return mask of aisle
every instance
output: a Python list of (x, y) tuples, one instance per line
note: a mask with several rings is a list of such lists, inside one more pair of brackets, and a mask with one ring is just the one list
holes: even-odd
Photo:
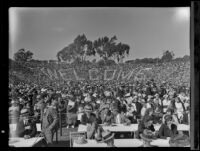
[(58, 144), (56, 144), (56, 135), (54, 135), (54, 139), (53, 139), (55, 143), (54, 142), (55, 147), (70, 147), (69, 134), (69, 132), (74, 132), (72, 131), (77, 132), (78, 128), (72, 128), (66, 129), (68, 128), (64, 127), (62, 129), (62, 136), (60, 136), (60, 128), (58, 131)]

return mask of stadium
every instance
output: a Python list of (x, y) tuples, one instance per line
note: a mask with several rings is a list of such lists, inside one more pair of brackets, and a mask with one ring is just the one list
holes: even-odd
[[(78, 34), (74, 37), (68, 36), (64, 38), (70, 38), (66, 46), (60, 44), (60, 40), (55, 40), (53, 44), (49, 43), (51, 39), (50, 33), (62, 35), (63, 30), (59, 25), (55, 30), (43, 28), (44, 32), (40, 29), (35, 29), (43, 25), (33, 17), (32, 22), (34, 24), (30, 27), (22, 23), (18, 28), (26, 27), (28, 35), (27, 39), (22, 36), (15, 42), (16, 50), (9, 59), (9, 146), (12, 147), (190, 147), (190, 97), (191, 93), (190, 78), (190, 57), (188, 51), (168, 50), (169, 49), (161, 50), (163, 45), (167, 43), (163, 38), (157, 43), (159, 50), (154, 49), (153, 43), (149, 49), (142, 41), (139, 45), (146, 48), (142, 53), (142, 57), (138, 57), (136, 52), (143, 51), (134, 49), (136, 46), (131, 43), (125, 28), (119, 28), (126, 33), (123, 40), (123, 34), (117, 34), (113, 36), (99, 36), (90, 40), (86, 34)], [(36, 48), (37, 38), (42, 38), (46, 34), (46, 39), (49, 39), (47, 46), (43, 42), (37, 45), (46, 46), (46, 51), (44, 50), (39, 51), (23, 48), (22, 43), (30, 48), (33, 44)], [(48, 18), (56, 19), (61, 18), (59, 22), (63, 23), (61, 11), (58, 18), (52, 16), (51, 12), (46, 13), (35, 10), (35, 14), (39, 12)], [(145, 34), (152, 31), (145, 29), (144, 37), (152, 41), (152, 37)], [(23, 20), (22, 12), (12, 8), (11, 14), (15, 11)], [(155, 27), (151, 24), (159, 24), (143, 19), (151, 23), (147, 26), (152, 28), (156, 34)], [(45, 57), (54, 55), (54, 59), (40, 59), (36, 56)], [(26, 40), (33, 35), (38, 35), (30, 41)], [(83, 32), (84, 26), (85, 20), (80, 22)], [(91, 25), (91, 30), (95, 27), (97, 31), (101, 26), (98, 27)], [(53, 45), (57, 45), (58, 49), (50, 49)], [(154, 9), (147, 10), (155, 15)], [(108, 31), (109, 24), (102, 32)], [(179, 35), (179, 43), (184, 42)], [(171, 42), (179, 49), (179, 44)], [(46, 19), (39, 15), (38, 19)], [(107, 21), (105, 18), (109, 16), (100, 15)], [(105, 10), (112, 14), (112, 10)], [(79, 28), (74, 29), (75, 34)], [(72, 24), (70, 28), (78, 24)], [(100, 21), (98, 14), (93, 20), (97, 17)], [(31, 30), (35, 31), (30, 35)], [(136, 34), (138, 39), (140, 34)], [(158, 57), (158, 53), (163, 55)], [(81, 17), (75, 21), (81, 20)], [(22, 46), (20, 49), (16, 46)], [(113, 18), (113, 22), (117, 21)], [(51, 24), (55, 23), (55, 20)]]

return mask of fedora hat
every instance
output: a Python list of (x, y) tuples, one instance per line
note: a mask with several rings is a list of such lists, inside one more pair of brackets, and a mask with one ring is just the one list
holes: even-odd
[(114, 138), (114, 133), (112, 133), (108, 130), (104, 131), (102, 133), (102, 141), (99, 142), (105, 142), (113, 138)]
[(154, 139), (155, 139), (155, 137), (151, 131), (146, 129), (145, 129), (141, 135), (140, 133), (140, 137), (145, 141), (150, 142)]

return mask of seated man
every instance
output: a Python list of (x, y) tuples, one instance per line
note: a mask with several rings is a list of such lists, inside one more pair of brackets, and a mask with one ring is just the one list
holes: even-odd
[(114, 144), (114, 134), (113, 134), (108, 130), (104, 131), (102, 133), (102, 141), (100, 142), (105, 142), (107, 145), (107, 147), (116, 147)]
[(165, 121), (164, 121), (159, 130), (159, 137), (164, 139), (168, 137), (171, 137), (179, 133), (177, 132), (179, 131), (175, 130), (178, 128), (176, 128), (177, 126), (176, 125), (172, 123), (172, 116), (170, 115), (166, 115), (164, 118)]
[(96, 117), (94, 113), (92, 113), (92, 107), (90, 105), (86, 105), (84, 109), (85, 113), (82, 115), (81, 120), (81, 124), (86, 125), (87, 127), (87, 139), (91, 139), (94, 138), (96, 130), (97, 130), (98, 126), (97, 122), (96, 121)]
[(120, 114), (118, 109), (113, 109), (113, 119), (114, 117), (113, 123), (120, 124), (130, 125), (131, 123), (131, 121), (126, 117), (122, 114)]
[(16, 124), (17, 123), (19, 119), (20, 113), (19, 103), (17, 101), (13, 100), (11, 102), (11, 106), (9, 108), (9, 123), (15, 123)]
[(36, 128), (36, 123), (31, 119), (29, 119), (29, 114), (27, 109), (22, 109), (21, 112), (20, 118), (18, 123), (17, 124), (16, 131), (16, 135), (14, 136), (19, 137), (23, 137), (27, 138), (27, 139), (35, 136), (37, 131)]
[(155, 129), (153, 123), (153, 118), (150, 116), (148, 116), (144, 118), (138, 125), (138, 130), (136, 134), (136, 137), (139, 138), (140, 138), (140, 134), (143, 134), (143, 131), (146, 129), (152, 131), (155, 135)]
[(84, 113), (81, 117), (81, 124), (85, 125), (88, 124), (86, 123), (91, 124), (96, 121), (96, 118), (94, 117), (96, 117), (94, 113), (92, 113), (92, 107), (90, 105), (86, 105), (84, 108)]
[(113, 121), (113, 116), (111, 112), (108, 108), (106, 108), (104, 114), (104, 116), (102, 118), (102, 124), (111, 125)]
[(152, 131), (145, 129), (142, 134), (140, 134), (141, 139), (142, 137), (143, 145), (140, 147), (157, 147), (152, 145), (149, 143), (152, 142), (153, 139), (156, 139), (155, 134), (154, 136), (154, 132), (153, 134)]

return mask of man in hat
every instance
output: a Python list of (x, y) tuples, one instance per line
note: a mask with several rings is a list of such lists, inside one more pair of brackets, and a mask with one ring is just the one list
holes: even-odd
[(20, 113), (19, 105), (18, 105), (17, 101), (13, 100), (11, 102), (11, 106), (9, 108), (9, 112), (10, 122), (8, 123), (17, 123), (19, 119)]
[(35, 136), (36, 134), (36, 123), (31, 119), (29, 115), (30, 115), (28, 110), (29, 109), (25, 108), (21, 110), (20, 118), (17, 124), (16, 129), (16, 136), (19, 137), (25, 137), (27, 139)]
[(138, 130), (136, 134), (138, 138), (140, 138), (140, 134), (142, 134), (143, 133), (145, 129), (149, 130), (155, 133), (155, 129), (153, 123), (153, 118), (150, 116), (148, 116), (144, 118), (138, 125)]
[(136, 119), (136, 120), (141, 118), (141, 112), (143, 105), (140, 101), (139, 103), (139, 100), (137, 96), (136, 95), (134, 101), (133, 99), (133, 103), (135, 106), (135, 111), (133, 113)]
[(152, 145), (149, 143), (152, 142), (153, 138), (154, 140), (155, 138), (154, 132), (153, 134), (150, 130), (145, 129), (141, 135), (140, 133), (141, 140), (142, 138), (143, 143), (142, 147), (157, 147)]
[(113, 116), (111, 110), (108, 109), (110, 108), (106, 108), (104, 114), (103, 118), (101, 119), (102, 123), (103, 124), (107, 125), (111, 125), (113, 121)]
[(90, 139), (94, 138), (96, 130), (97, 130), (98, 126), (95, 114), (93, 113), (92, 112), (92, 106), (88, 104), (88, 106), (87, 104), (84, 108), (84, 112), (85, 112), (81, 117), (81, 124), (86, 125), (87, 127), (87, 138)]
[(164, 120), (160, 128), (159, 127), (159, 132), (158, 136), (161, 138), (165, 139), (165, 138), (174, 136), (174, 135), (178, 134), (178, 131), (176, 129), (172, 129), (173, 127), (177, 127), (174, 123), (173, 125), (172, 119), (174, 118), (170, 115), (165, 115)]
[(107, 147), (116, 147), (114, 144), (114, 133), (112, 133), (108, 130), (104, 131), (102, 133), (102, 141), (100, 142), (103, 142), (107, 144)]
[(68, 124), (67, 128), (69, 128), (71, 126), (73, 129), (75, 125), (76, 125), (77, 117), (77, 112), (78, 108), (77, 101), (76, 103), (72, 95), (69, 95), (68, 98), (67, 113), (67, 124)]
[(42, 131), (46, 139), (48, 146), (52, 146), (53, 144), (53, 136), (57, 129), (58, 124), (58, 120), (57, 109), (56, 110), (57, 106), (57, 102), (55, 98), (53, 98), (51, 105), (51, 106), (46, 107), (44, 110), (43, 116), (42, 119)]
[(125, 116), (121, 113), (122, 114), (120, 114), (118, 109), (113, 109), (113, 116), (114, 120), (113, 118), (114, 123), (119, 124), (123, 124), (130, 125), (131, 123), (131, 121)]
[(92, 123), (96, 122), (96, 117), (94, 113), (92, 113), (92, 106), (88, 104), (86, 106), (85, 104), (84, 111), (85, 113), (82, 115), (81, 120), (81, 124), (85, 125), (88, 124), (92, 124)]

